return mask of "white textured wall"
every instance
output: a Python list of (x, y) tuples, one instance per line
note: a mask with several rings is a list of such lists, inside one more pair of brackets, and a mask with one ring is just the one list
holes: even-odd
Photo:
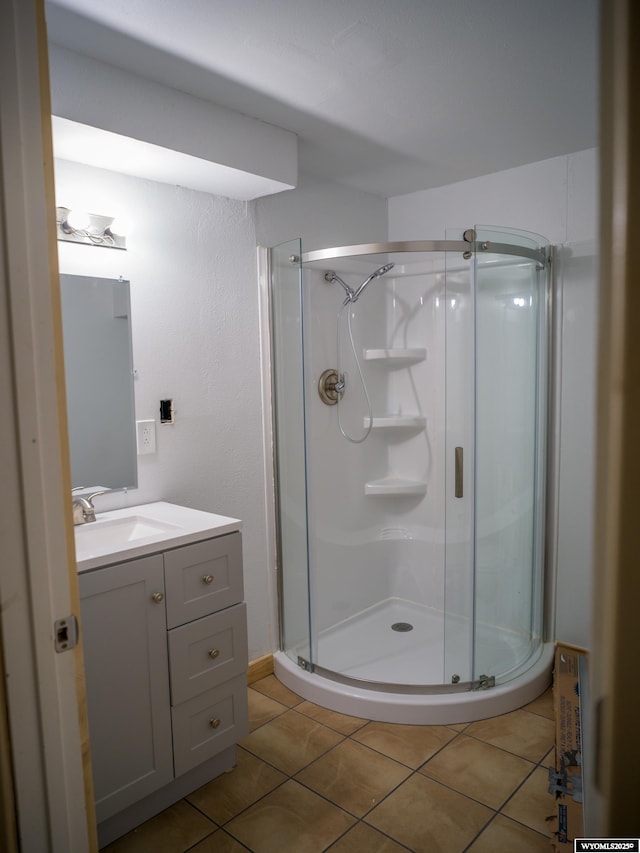
[(554, 244), (565, 244), (561, 274), (563, 306), (562, 383), (558, 540), (557, 616), (556, 635), (558, 640), (586, 647), (590, 645), (589, 616), (591, 606), (593, 559), (592, 537), (594, 524), (593, 505), (595, 440), (594, 435), (595, 412), (597, 283), (595, 262), (598, 200), (597, 177), (597, 150), (587, 150), (435, 189), (389, 198), (389, 240), (453, 238), (456, 231), (478, 224), (519, 228), (541, 234)]
[[(230, 200), (59, 160), (56, 164), (57, 202), (110, 215), (124, 210), (133, 224), (125, 252), (59, 242), (61, 272), (130, 279), (137, 419), (157, 419), (157, 454), (138, 457), (139, 489), (99, 498), (95, 501), (99, 511), (161, 499), (243, 519), (245, 592), (249, 615), (249, 646), (252, 659), (273, 649), (277, 643), (274, 587), (266, 541), (257, 280), (256, 276), (254, 204)], [(159, 399), (174, 399), (176, 418), (175, 425), (159, 425)]]
[(594, 239), (569, 244), (561, 250), (559, 260), (562, 279), (561, 423), (560, 434), (559, 522), (557, 545), (558, 572), (557, 585), (557, 639), (570, 644), (590, 648), (592, 575), (593, 571), (593, 536), (597, 522), (594, 513), (595, 472), (593, 463), (596, 443), (595, 429), (597, 357), (597, 317), (598, 303), (597, 280), (597, 253)]
[(352, 244), (385, 241), (387, 237), (387, 204), (384, 198), (301, 175), (296, 190), (258, 199), (256, 203), (257, 238), (260, 245), (271, 246), (296, 237), (302, 238), (304, 251)]
[[(60, 160), (56, 162), (57, 203), (108, 215), (126, 215), (132, 223), (127, 252), (58, 243), (61, 272), (131, 279), (134, 366), (138, 374), (135, 386), (137, 419), (158, 418), (159, 399), (174, 398), (177, 423), (157, 426), (158, 454), (138, 457), (139, 488), (124, 495), (101, 496), (96, 502), (101, 510), (159, 500), (166, 500), (243, 519), (245, 590), (249, 620), (249, 655), (253, 659), (278, 648), (275, 569), (267, 532), (273, 509), (265, 501), (265, 464), (263, 426), (256, 243), (268, 244), (303, 235), (308, 249), (320, 245), (329, 237), (340, 243), (386, 238), (386, 202), (380, 198), (310, 181), (301, 193), (296, 190), (256, 203), (239, 202)], [(260, 237), (256, 237), (256, 206), (262, 227)]]
[(597, 229), (597, 150), (591, 149), (566, 156), (559, 157), (429, 190), (389, 198), (389, 240), (442, 239), (446, 229), (468, 228), (477, 224), (505, 226), (539, 233), (555, 244), (593, 239)]

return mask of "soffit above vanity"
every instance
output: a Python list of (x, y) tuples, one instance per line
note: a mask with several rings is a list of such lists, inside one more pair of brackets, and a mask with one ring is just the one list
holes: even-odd
[(50, 53), (54, 150), (56, 157), (161, 182), (242, 200), (249, 200), (294, 188), (297, 182), (297, 140), (295, 134), (274, 126), (65, 49), (51, 46)]

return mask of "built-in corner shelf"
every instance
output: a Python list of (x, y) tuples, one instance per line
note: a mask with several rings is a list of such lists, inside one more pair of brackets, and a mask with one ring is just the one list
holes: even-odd
[[(363, 354), (365, 360), (377, 363), (387, 368), (398, 368), (407, 367), (425, 360), (427, 355), (426, 347), (389, 347), (387, 348), (365, 348)], [(383, 478), (366, 482), (364, 488), (365, 496), (424, 496), (427, 491), (427, 482), (388, 476)], [(371, 429), (378, 430), (415, 432), (426, 430), (426, 417), (420, 414), (387, 414), (371, 418)], [(364, 417), (364, 428), (369, 428), (370, 418)], [(390, 435), (389, 439), (393, 442), (394, 436)]]
[(404, 348), (392, 347), (378, 349), (368, 348), (364, 350), (364, 360), (386, 363), (390, 366), (402, 366), (426, 360), (426, 348)]
[(415, 495), (417, 496), (426, 494), (427, 488), (427, 482), (401, 479), (389, 477), (378, 480), (370, 481), (365, 484), (365, 496), (408, 496)]
[[(372, 429), (406, 429), (423, 430), (426, 426), (426, 417), (419, 415), (386, 415), (372, 418)], [(369, 423), (369, 417), (364, 417), (364, 427), (368, 429)]]

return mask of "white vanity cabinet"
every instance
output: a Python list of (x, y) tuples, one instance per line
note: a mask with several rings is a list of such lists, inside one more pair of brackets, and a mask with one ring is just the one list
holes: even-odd
[(235, 764), (235, 742), (248, 732), (246, 607), (243, 598), (241, 533), (235, 532), (79, 573), (89, 723), (99, 840), (103, 845)]

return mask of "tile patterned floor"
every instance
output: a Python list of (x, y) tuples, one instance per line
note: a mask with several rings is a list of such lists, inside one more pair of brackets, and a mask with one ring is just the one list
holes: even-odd
[(293, 853), (399, 853), (405, 851), (436, 853), (549, 853), (554, 800), (547, 792), (547, 766), (553, 764), (554, 729), (551, 690), (520, 710), (489, 720), (454, 726), (416, 726), (383, 724), (332, 712), (305, 701), (270, 676), (249, 687), (250, 734), (239, 743), (237, 769), (216, 779), (104, 849), (110, 853)]

